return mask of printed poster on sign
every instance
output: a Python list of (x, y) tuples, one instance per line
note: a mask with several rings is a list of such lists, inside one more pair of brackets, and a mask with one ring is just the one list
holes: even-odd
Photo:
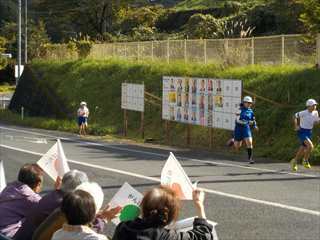
[[(206, 127), (212, 127), (226, 129), (233, 130), (232, 127), (234, 125), (229, 123), (235, 118), (231, 115), (238, 111), (241, 101), (242, 84), (240, 80), (219, 79), (207, 78), (176, 77), (170, 76), (165, 76), (163, 79), (163, 86), (162, 115), (163, 119), (182, 123), (198, 125)], [(228, 120), (224, 116), (222, 119), (222, 113), (227, 114)]]
[(141, 84), (122, 83), (121, 92), (121, 108), (124, 109), (142, 112), (144, 111), (144, 86), (145, 85)]
[(125, 182), (111, 200), (109, 204), (111, 209), (119, 206), (123, 208), (120, 213), (120, 215), (116, 218), (111, 221), (116, 225), (123, 221), (133, 220), (140, 215), (140, 204), (143, 198), (143, 195), (126, 182)]
[(173, 189), (177, 194), (180, 199), (185, 200), (192, 200), (193, 187), (191, 181), (178, 161), (175, 157), (173, 153), (170, 152), (169, 158), (167, 160), (162, 170), (161, 175), (161, 183), (162, 185), (166, 185)]
[(61, 142), (59, 138), (56, 143), (48, 150), (48, 152), (43, 155), (37, 163), (42, 169), (44, 171), (45, 171), (55, 182), (58, 176), (62, 179), (63, 175), (68, 172), (70, 171), (70, 170)]

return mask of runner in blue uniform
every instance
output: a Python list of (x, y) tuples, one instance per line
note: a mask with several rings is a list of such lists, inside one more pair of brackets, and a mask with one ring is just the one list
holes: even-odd
[(253, 102), (252, 98), (250, 96), (246, 96), (245, 98), (244, 96), (243, 102), (240, 108), (240, 112), (237, 117), (234, 132), (234, 146), (236, 150), (239, 150), (242, 145), (243, 140), (246, 144), (247, 150), (249, 163), (253, 165), (254, 161), (252, 157), (253, 153), (253, 144), (251, 128), (252, 127), (256, 130), (258, 130), (258, 127), (255, 118), (253, 110), (251, 109)]
[(309, 162), (309, 158), (312, 151), (314, 147), (311, 140), (312, 134), (312, 130), (315, 123), (319, 123), (320, 120), (318, 111), (316, 110), (317, 106), (317, 102), (313, 99), (309, 99), (306, 103), (307, 109), (303, 111), (296, 113), (294, 118), (295, 130), (297, 131), (298, 137), (301, 143), (301, 145), (295, 157), (291, 161), (291, 167), (293, 171), (298, 171), (298, 166), (297, 162), (303, 155), (302, 165), (306, 168), (312, 168)]

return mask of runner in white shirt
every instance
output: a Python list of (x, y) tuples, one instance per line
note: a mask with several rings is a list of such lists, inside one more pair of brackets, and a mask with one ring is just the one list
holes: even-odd
[(301, 143), (301, 145), (295, 157), (291, 161), (291, 166), (293, 171), (297, 171), (298, 169), (297, 161), (303, 156), (302, 164), (306, 168), (312, 168), (309, 162), (309, 158), (312, 151), (314, 147), (311, 140), (312, 134), (312, 130), (315, 123), (319, 123), (320, 120), (318, 112), (316, 109), (317, 107), (317, 102), (313, 99), (309, 99), (306, 103), (307, 109), (303, 111), (296, 113), (294, 119), (295, 129), (298, 133), (298, 137)]
[(88, 124), (89, 108), (88, 110), (86, 102), (81, 101), (83, 102), (80, 103), (80, 107), (77, 112), (78, 119), (79, 133), (81, 135), (86, 135), (86, 132)]

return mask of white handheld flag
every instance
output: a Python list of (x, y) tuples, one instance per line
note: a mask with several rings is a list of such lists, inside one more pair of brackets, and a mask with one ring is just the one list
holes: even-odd
[(161, 183), (162, 185), (166, 185), (170, 187), (176, 192), (180, 199), (185, 200), (192, 200), (193, 187), (191, 182), (189, 178), (176, 158), (172, 152), (170, 152), (170, 155), (165, 164), (162, 170), (161, 175)]
[(120, 223), (121, 221), (132, 220), (139, 216), (140, 214), (140, 204), (143, 198), (143, 195), (135, 189), (132, 186), (125, 182), (111, 200), (109, 204), (111, 209), (119, 206), (123, 208), (118, 218), (113, 219), (112, 222), (116, 224)]
[(0, 161), (0, 192), (2, 192), (2, 191), (6, 186), (5, 172), (4, 171), (3, 161)]
[(70, 171), (70, 169), (68, 165), (66, 156), (65, 156), (63, 148), (60, 140), (58, 139), (56, 143), (49, 149), (47, 153), (43, 155), (39, 161), (37, 163), (55, 182), (58, 176), (62, 178), (64, 174)]
[[(166, 228), (178, 231), (179, 232), (185, 232), (189, 231), (193, 229), (193, 227), (194, 219), (197, 217), (190, 217), (192, 218), (188, 218), (180, 220), (166, 227)], [(207, 222), (213, 226), (212, 232), (214, 240), (218, 240), (218, 238), (217, 233), (215, 228), (217, 225), (217, 223), (212, 221), (207, 220)]]

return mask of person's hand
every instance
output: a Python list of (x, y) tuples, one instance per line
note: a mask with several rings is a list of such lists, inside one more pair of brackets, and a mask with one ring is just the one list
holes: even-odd
[(54, 187), (56, 190), (60, 190), (62, 184), (62, 180), (61, 177), (58, 176), (55, 182)]
[(203, 207), (205, 195), (204, 192), (198, 189), (195, 189), (193, 192), (193, 201), (196, 207)]
[(204, 202), (205, 196), (204, 192), (198, 189), (195, 189), (193, 192), (193, 201), (197, 211), (200, 218), (206, 218), (206, 216), (204, 208)]
[(294, 131), (299, 131), (300, 129), (300, 127), (296, 125), (294, 129), (296, 130)]
[(257, 126), (253, 129), (257, 132), (259, 132), (259, 127)]
[(116, 217), (117, 217), (117, 215), (121, 212), (122, 208), (123, 207), (118, 206), (114, 208), (110, 208), (110, 205), (107, 205), (106, 207), (99, 211), (99, 214), (98, 212), (97, 217), (104, 219), (107, 219), (105, 220), (110, 221)]

